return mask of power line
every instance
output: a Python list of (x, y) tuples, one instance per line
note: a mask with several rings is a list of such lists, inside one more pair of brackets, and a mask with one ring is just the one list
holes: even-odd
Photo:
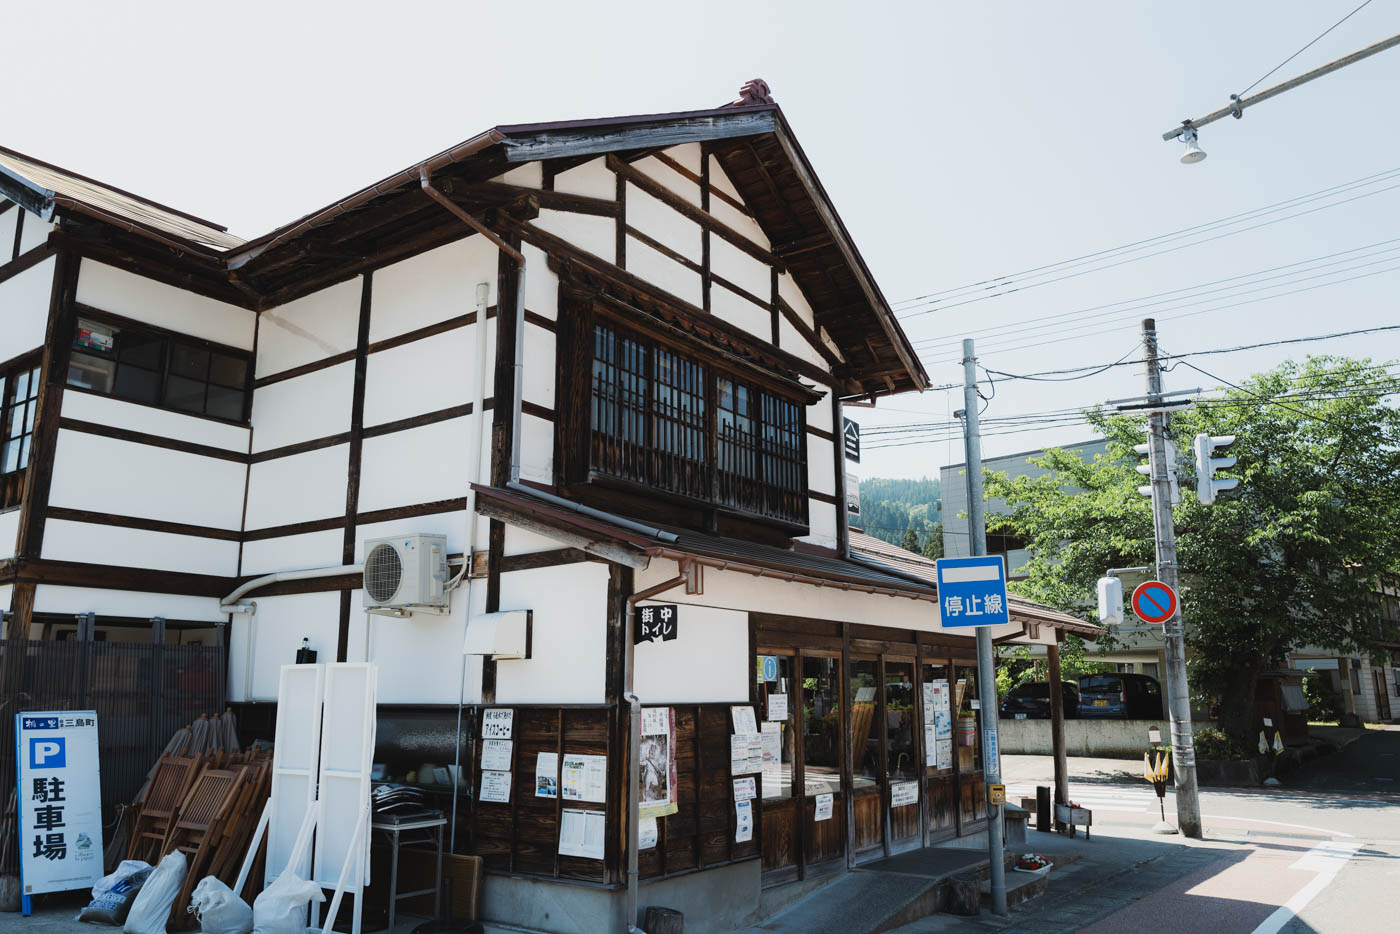
[(1278, 71), (1282, 67), (1290, 62), (1369, 4), (1372, 0), (1365, 0), (1360, 5), (1308, 43), (1236, 95), (1236, 98), (1242, 97), (1259, 84)]

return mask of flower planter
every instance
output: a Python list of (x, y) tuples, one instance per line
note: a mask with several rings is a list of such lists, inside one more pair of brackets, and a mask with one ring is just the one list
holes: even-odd
[(1013, 870), (1017, 872), (1042, 876), (1047, 875), (1054, 865), (1052, 862), (1038, 869), (1023, 869), (1013, 865)]

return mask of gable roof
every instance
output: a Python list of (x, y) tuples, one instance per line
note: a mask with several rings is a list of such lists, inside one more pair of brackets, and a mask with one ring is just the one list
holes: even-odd
[[(812, 305), (818, 325), (829, 333), (844, 356), (843, 374), (869, 396), (928, 387), (928, 376), (776, 103), (732, 105), (708, 110), (494, 127), (303, 217), (246, 242), (214, 224), (8, 150), (0, 150), (0, 191), (47, 217), (56, 209), (113, 228), (126, 240), (114, 255), (158, 277), (174, 263), (195, 263), (199, 268), (183, 281), (187, 286), (257, 310), (284, 303), (372, 268), (461, 238), (463, 225), (423, 192), (419, 173), (426, 168), (447, 190), (493, 179), (518, 165), (542, 159), (572, 165), (608, 154), (628, 161), (671, 146), (698, 141), (714, 155), (770, 241), (773, 260), (791, 274)], [(452, 196), (470, 212), (511, 209), (499, 200), (473, 202), (470, 194)]]

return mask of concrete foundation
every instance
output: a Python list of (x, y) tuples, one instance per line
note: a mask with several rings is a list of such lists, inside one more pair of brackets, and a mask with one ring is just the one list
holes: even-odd
[[(1169, 741), (1170, 732), (1168, 720), (1086, 719), (1065, 719), (1064, 730), (1067, 755), (1073, 757), (1140, 758), (1149, 748), (1149, 729), (1155, 727), (1160, 730), (1164, 743)], [(1050, 719), (1002, 719), (998, 721), (1000, 746), (1002, 754), (1017, 754), (1053, 756)], [(1209, 721), (1193, 723), (1194, 732), (1214, 725)]]

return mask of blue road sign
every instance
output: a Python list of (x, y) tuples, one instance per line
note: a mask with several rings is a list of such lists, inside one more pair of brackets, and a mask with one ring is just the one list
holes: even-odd
[(1153, 580), (1139, 585), (1133, 592), (1131, 601), (1134, 612), (1142, 621), (1154, 624), (1163, 623), (1175, 615), (1178, 608), (1178, 598), (1174, 589), (1162, 582)]
[(941, 625), (946, 628), (989, 626), (1010, 623), (1006, 584), (1005, 562), (1002, 556), (976, 556), (978, 557), (946, 558), (937, 560), (937, 578)]

